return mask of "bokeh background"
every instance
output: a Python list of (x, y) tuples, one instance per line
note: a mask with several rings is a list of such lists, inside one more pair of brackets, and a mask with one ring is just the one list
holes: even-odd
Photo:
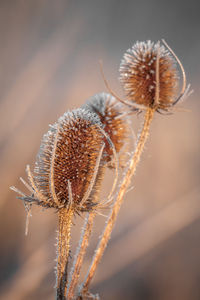
[[(57, 215), (52, 210), (33, 209), (28, 236), (24, 235), (26, 214), (23, 205), (13, 192), (9, 190), (9, 186), (14, 185), (26, 191), (19, 180), (19, 176), (26, 177), (25, 168), (26, 164), (33, 166), (42, 135), (48, 130), (48, 124), (54, 123), (66, 110), (76, 108), (84, 103), (86, 99), (96, 93), (106, 90), (99, 69), (99, 60), (102, 59), (106, 76), (114, 90), (121, 96), (122, 93), (118, 79), (118, 67), (123, 54), (136, 40), (158, 40), (164, 37), (181, 60), (185, 68), (188, 80), (194, 92), (183, 105), (190, 112), (176, 112), (169, 116), (156, 115), (152, 125), (150, 137), (133, 182), (134, 189), (127, 194), (109, 244), (92, 285), (92, 291), (99, 294), (102, 299), (169, 300), (200, 300), (200, 189), (199, 185), (200, 165), (200, 146), (199, 121), (200, 105), (199, 99), (200, 89), (199, 79), (200, 75), (200, 20), (199, 16), (200, 2), (193, 0), (160, 1), (156, 0), (142, 1), (133, 0), (128, 1), (112, 0), (91, 1), (43, 0), (15, 1), (0, 0), (0, 179), (0, 299), (19, 300), (54, 299), (54, 278), (56, 230)], [(97, 218), (92, 239), (83, 270), (86, 271), (105, 220), (102, 216)], [(73, 234), (72, 257), (77, 244), (82, 218), (76, 218)], [(142, 120), (142, 115), (133, 119), (133, 129), (137, 132)], [(108, 191), (111, 184), (113, 175), (109, 173), (103, 190)]]

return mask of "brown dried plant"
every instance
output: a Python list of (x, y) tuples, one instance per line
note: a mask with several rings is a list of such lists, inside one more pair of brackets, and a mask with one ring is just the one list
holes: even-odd
[[(127, 99), (122, 100), (112, 92), (104, 76), (105, 84), (112, 95), (121, 102), (129, 107), (132, 112), (139, 112), (145, 110), (144, 122), (138, 136), (133, 154), (126, 172), (122, 181), (115, 201), (113, 205), (104, 230), (102, 234), (86, 277), (80, 289), (79, 294), (81, 299), (86, 299), (90, 295), (89, 290), (89, 286), (109, 240), (125, 194), (131, 182), (131, 178), (135, 173), (136, 168), (139, 161), (149, 134), (150, 125), (153, 119), (155, 111), (162, 112), (169, 112), (177, 102), (183, 98), (188, 93), (189, 85), (186, 89), (186, 76), (182, 65), (180, 61), (164, 40), (163, 42), (167, 49), (159, 42), (155, 43), (148, 41), (146, 42), (138, 42), (130, 49), (125, 53), (120, 66), (120, 80), (123, 86)], [(178, 73), (176, 62), (178, 63), (182, 72), (183, 80), (183, 86), (180, 95), (177, 97)]]
[[(104, 93), (100, 93), (90, 98), (83, 107), (91, 112), (96, 114), (100, 119), (101, 123), (104, 128), (104, 130), (111, 140), (118, 155), (118, 160), (120, 167), (123, 167), (126, 159), (124, 153), (128, 146), (129, 126), (129, 119), (123, 117), (123, 108), (121, 104), (117, 102), (115, 98), (109, 94)], [(77, 285), (83, 260), (88, 243), (91, 233), (94, 219), (95, 215), (95, 212), (90, 212), (86, 219), (85, 224), (83, 228), (82, 233), (74, 260), (73, 266), (71, 270), (70, 281), (68, 287), (67, 299), (73, 299), (74, 295), (75, 289)], [(112, 148), (110, 148), (108, 139), (105, 139), (105, 149), (106, 151), (104, 159), (107, 161), (107, 166), (113, 169), (113, 161)], [(112, 195), (113, 188), (111, 192)], [(126, 148), (125, 150), (124, 145)]]
[[(71, 228), (73, 217), (75, 213), (79, 214), (86, 211), (90, 216), (86, 217), (87, 223), (85, 234), (86, 243), (88, 243), (94, 217), (99, 210), (108, 206), (112, 198), (111, 196), (116, 186), (118, 174), (118, 160), (116, 154), (120, 150), (127, 131), (127, 122), (120, 119), (122, 112), (117, 108), (119, 105), (112, 96), (103, 93), (95, 96), (96, 101), (91, 101), (84, 107), (64, 114), (50, 129), (43, 137), (37, 157), (33, 176), (28, 165), (27, 170), (29, 184), (21, 178), (21, 180), (31, 193), (30, 197), (14, 187), (10, 187), (21, 196), (17, 197), (23, 200), (28, 211), (30, 205), (35, 204), (47, 208), (54, 208), (58, 213), (58, 224), (57, 269), (56, 274), (57, 282), (57, 299), (65, 299), (68, 280), (68, 260), (70, 248)], [(98, 194), (105, 168), (109, 164), (115, 167), (116, 171), (116, 176), (109, 197), (104, 201), (99, 201)], [(91, 103), (96, 104), (99, 102), (104, 103), (103, 111), (106, 119), (102, 121), (99, 115), (93, 111)], [(80, 245), (81, 253), (84, 253), (84, 245)], [(111, 126), (116, 129), (111, 134)], [(77, 268), (74, 270), (79, 275)], [(112, 118), (107, 119), (110, 114)], [(73, 285), (73, 277), (71, 283)]]
[(65, 113), (50, 129), (47, 134), (44, 135), (35, 165), (35, 175), (33, 176), (28, 165), (27, 170), (29, 184), (22, 180), (31, 193), (31, 195), (27, 196), (14, 187), (10, 187), (21, 195), (19, 198), (29, 204), (36, 204), (48, 208), (53, 208), (57, 210), (58, 214), (58, 240), (57, 277), (57, 299), (63, 299), (66, 293), (68, 260), (70, 245), (70, 231), (73, 215), (77, 213), (96, 210), (99, 206), (104, 204), (98, 202), (97, 197), (105, 165), (103, 157), (103, 152), (105, 147), (103, 131), (99, 119), (93, 114), (83, 109), (78, 109), (71, 112)]
[[(163, 45), (149, 41), (145, 42), (138, 42), (125, 53), (120, 66), (120, 78), (126, 97), (125, 101), (113, 93), (104, 77), (105, 82), (110, 94), (102, 93), (92, 97), (80, 108), (64, 114), (49, 130), (43, 137), (37, 158), (33, 175), (29, 166), (27, 166), (28, 184), (24, 179), (20, 178), (23, 183), (29, 191), (30, 195), (25, 194), (15, 187), (10, 187), (21, 196), (17, 197), (24, 201), (29, 216), (31, 204), (35, 204), (47, 208), (54, 208), (58, 214), (58, 226), (57, 263), (56, 276), (57, 280), (56, 289), (56, 299), (97, 299), (89, 291), (91, 281), (107, 245), (124, 197), (136, 169), (149, 134), (150, 125), (155, 112), (167, 113), (172, 111), (175, 104), (188, 94), (189, 86), (186, 88), (186, 77), (182, 64), (170, 47), (162, 39)], [(105, 228), (102, 234), (90, 267), (84, 281), (78, 291), (77, 287), (82, 264), (92, 230), (94, 219), (99, 210), (111, 206), (110, 213), (107, 219)], [(133, 113), (145, 111), (143, 124), (136, 141), (135, 148), (118, 190), (115, 200), (113, 195), (118, 181), (118, 168), (126, 165), (126, 154), (130, 140), (129, 131), (130, 124), (128, 116)], [(68, 268), (72, 222), (74, 214), (81, 214), (86, 212), (85, 222), (76, 252), (69, 276)], [(100, 200), (99, 192), (104, 173), (106, 167), (114, 168), (116, 173), (113, 185), (107, 199)], [(177, 62), (181, 70), (183, 79), (183, 86), (178, 96), (178, 84), (179, 78), (178, 73)]]

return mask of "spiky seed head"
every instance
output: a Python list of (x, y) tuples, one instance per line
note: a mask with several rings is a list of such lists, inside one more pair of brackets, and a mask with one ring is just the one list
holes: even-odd
[[(167, 110), (174, 102), (177, 94), (178, 78), (176, 63), (174, 59), (166, 48), (158, 42), (154, 43), (150, 41), (145, 42), (138, 42), (130, 49), (125, 53), (120, 65), (119, 71), (120, 73), (120, 80), (122, 84), (128, 100), (133, 101), (134, 103), (148, 107), (156, 107), (158, 109), (162, 109)], [(157, 78), (159, 82), (159, 97), (156, 102), (156, 84)], [(158, 74), (156, 79), (156, 63), (158, 66)]]
[[(86, 103), (83, 107), (97, 114), (103, 126), (104, 131), (107, 133), (113, 144), (117, 153), (119, 153), (119, 164), (123, 167), (125, 158), (123, 151), (120, 154), (120, 150), (125, 150), (128, 145), (129, 127), (129, 121), (130, 121), (128, 117), (124, 118), (122, 117), (124, 112), (123, 105), (116, 100), (113, 96), (107, 93), (102, 92), (91, 97)], [(106, 156), (104, 157), (107, 162), (111, 162), (113, 158), (113, 151), (108, 141), (104, 137), (105, 147), (104, 151)], [(112, 163), (107, 165), (110, 167), (113, 167)]]
[[(87, 190), (92, 179), (97, 160), (102, 144), (102, 134), (97, 125), (101, 125), (98, 117), (87, 110), (82, 109), (78, 109), (71, 112), (65, 113), (50, 129), (43, 137), (39, 153), (38, 152), (35, 168), (35, 182), (40, 192), (48, 199), (48, 203), (50, 207), (58, 208), (52, 196), (51, 189), (51, 183), (50, 176), (53, 169), (53, 182), (56, 196), (60, 206), (68, 207), (69, 201), (69, 194), (68, 181), (70, 182), (74, 208), (76, 209), (83, 198)], [(84, 204), (83, 210), (88, 210), (95, 205), (94, 200), (95, 192), (99, 187), (103, 170), (103, 163), (101, 163), (98, 172), (94, 186), (90, 196)], [(57, 139), (56, 146), (55, 143), (55, 139)]]

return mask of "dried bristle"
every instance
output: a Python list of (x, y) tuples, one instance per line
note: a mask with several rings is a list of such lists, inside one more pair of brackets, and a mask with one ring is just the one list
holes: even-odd
[(138, 42), (130, 49), (125, 53), (120, 65), (120, 81), (122, 82), (127, 98), (135, 103), (149, 107), (154, 107), (156, 94), (156, 61), (158, 55), (159, 87), (159, 96), (158, 103), (156, 103), (158, 109), (168, 109), (173, 103), (177, 94), (178, 76), (176, 62), (169, 52), (164, 46), (160, 46), (159, 42), (155, 43), (148, 41), (146, 42)]
[[(100, 120), (104, 127), (103, 128), (106, 133), (107, 133), (113, 144), (117, 153), (119, 153), (122, 148), (127, 143), (128, 133), (128, 119), (120, 117), (123, 112), (123, 108), (121, 104), (111, 95), (106, 93), (101, 93), (95, 95), (88, 100), (84, 106), (86, 108), (94, 112), (99, 116)], [(104, 140), (106, 146), (104, 150), (105, 154), (104, 159), (109, 163), (113, 158), (113, 152), (112, 148), (105, 137)], [(123, 155), (119, 157), (119, 164), (122, 165)]]
[[(54, 182), (55, 192), (60, 205), (67, 206), (69, 201), (68, 182), (69, 181), (71, 185), (74, 208), (80, 203), (87, 190), (92, 178), (98, 155), (103, 143), (103, 136), (96, 124), (100, 125), (98, 117), (86, 110), (82, 109), (78, 109), (71, 112), (67, 112), (59, 119), (57, 123), (52, 126), (46, 135), (44, 135), (38, 155), (35, 170), (35, 181), (39, 189), (48, 199), (49, 206), (57, 207), (52, 197), (50, 187), (50, 171), (52, 155), (55, 137), (58, 131), (53, 170), (54, 168)], [(102, 173), (103, 163), (100, 163), (100, 165), (94, 188), (98, 188)], [(96, 203), (91, 203), (92, 198), (91, 195), (84, 205), (86, 210), (93, 206)], [(95, 193), (93, 188), (92, 193), (93, 197)]]

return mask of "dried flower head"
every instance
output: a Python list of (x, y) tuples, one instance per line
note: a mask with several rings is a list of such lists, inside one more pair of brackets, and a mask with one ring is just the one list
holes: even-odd
[[(66, 294), (68, 278), (68, 264), (70, 249), (71, 227), (74, 214), (84, 211), (92, 212), (97, 209), (105, 206), (112, 200), (111, 195), (104, 201), (98, 201), (98, 193), (100, 189), (100, 185), (104, 170), (107, 163), (104, 152), (105, 144), (105, 137), (113, 149), (116, 159), (116, 152), (112, 143), (107, 135), (102, 128), (102, 124), (98, 115), (87, 109), (81, 108), (66, 113), (55, 123), (43, 137), (37, 158), (33, 176), (28, 165), (27, 169), (29, 184), (22, 179), (21, 180), (31, 193), (31, 195), (27, 196), (15, 187), (10, 187), (21, 196), (19, 198), (23, 200), (26, 206), (33, 203), (48, 208), (52, 207), (58, 210), (58, 232), (56, 281), (57, 293), (57, 299), (64, 299)], [(111, 193), (114, 189), (116, 184), (115, 178)]]
[[(20, 198), (27, 202), (34, 203), (46, 207), (53, 207), (57, 209), (72, 206), (75, 212), (93, 209), (97, 204), (95, 195), (99, 188), (105, 164), (103, 157), (103, 151), (105, 146), (104, 141), (105, 136), (103, 135), (100, 120), (97, 115), (83, 108), (81, 108), (64, 114), (50, 129), (43, 137), (37, 158), (35, 168), (35, 176), (32, 175), (29, 166), (27, 170), (30, 185), (26, 184), (32, 192), (32, 196), (24, 196)], [(19, 192), (15, 187), (15, 191)]]
[[(176, 60), (184, 73), (184, 71), (180, 62), (171, 49), (167, 46), (168, 50), (162, 45), (160, 45), (160, 42), (154, 43), (150, 41), (145, 42), (138, 42), (130, 49), (125, 53), (120, 65), (120, 81), (122, 82), (124, 90), (128, 99), (132, 102), (146, 107), (167, 110), (174, 105), (177, 101), (178, 73), (176, 64)], [(184, 83), (184, 89), (185, 87), (185, 81)]]
[[(102, 126), (112, 142), (117, 153), (119, 153), (119, 165), (123, 167), (125, 158), (124, 152), (128, 147), (129, 121), (128, 117), (124, 118), (124, 111), (122, 105), (111, 95), (107, 93), (101, 93), (93, 96), (89, 99), (83, 107), (97, 114), (102, 124)], [(108, 166), (113, 167), (112, 161), (113, 157), (113, 149), (108, 141), (109, 140), (104, 139), (105, 147), (104, 151), (105, 155), (104, 159), (109, 162)]]

